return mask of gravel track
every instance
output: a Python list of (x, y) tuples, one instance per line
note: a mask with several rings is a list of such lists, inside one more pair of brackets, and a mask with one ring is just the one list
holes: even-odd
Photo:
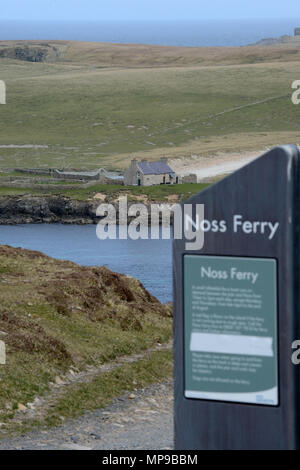
[(127, 394), (113, 401), (109, 407), (90, 412), (77, 419), (67, 421), (57, 428), (37, 430), (14, 438), (0, 440), (0, 450), (127, 450), (136, 450), (140, 449), (151, 450), (173, 449), (173, 384), (171, 380), (163, 383), (150, 386), (144, 389), (138, 390), (131, 394)]

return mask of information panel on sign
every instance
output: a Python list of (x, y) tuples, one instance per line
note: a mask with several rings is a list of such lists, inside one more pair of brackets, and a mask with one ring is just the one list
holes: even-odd
[(278, 405), (277, 336), (277, 276), (276, 259), (217, 256), (184, 255), (184, 317), (185, 345), (184, 349), (185, 359), (185, 397), (189, 398), (260, 404), (274, 406)]

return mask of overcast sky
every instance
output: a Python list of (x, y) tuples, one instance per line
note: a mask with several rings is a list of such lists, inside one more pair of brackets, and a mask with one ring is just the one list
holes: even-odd
[(0, 20), (14, 19), (31, 20), (145, 20), (188, 20), (252, 18), (287, 18), (300, 17), (300, 0), (287, 0), (283, 1), (275, 0), (9, 0), (1, 3)]

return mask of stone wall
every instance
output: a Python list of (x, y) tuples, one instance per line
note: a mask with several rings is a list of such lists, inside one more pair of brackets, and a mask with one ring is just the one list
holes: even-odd
[(99, 171), (95, 172), (87, 172), (73, 171), (75, 172), (69, 171), (63, 171), (55, 169), (53, 170), (52, 171), (52, 176), (58, 179), (77, 181), (87, 181), (91, 180), (98, 181), (100, 178), (100, 173)]
[(51, 175), (51, 174), (53, 170), (52, 168), (14, 168), (13, 171), (15, 171), (26, 174), (39, 175)]
[(182, 177), (182, 183), (197, 183), (197, 175), (195, 174), (188, 174), (190, 175), (186, 175)]
[[(40, 168), (16, 168), (12, 171), (15, 171), (33, 176), (38, 176), (43, 175), (52, 176), (53, 180), (80, 182), (86, 183), (87, 182), (97, 182), (101, 184), (114, 184), (123, 185), (123, 179), (116, 177), (112, 177), (113, 174), (108, 172), (102, 168), (98, 170), (93, 171), (59, 170), (55, 168), (50, 168), (46, 169)], [(17, 181), (18, 178), (19, 177), (10, 177)], [(9, 171), (5, 171), (9, 176)]]
[[(176, 175), (172, 178), (170, 178), (170, 173), (165, 173), (167, 174), (153, 175), (142, 175), (141, 178), (141, 183), (143, 186), (147, 186), (165, 184), (172, 184), (176, 183)], [(178, 183), (181, 182), (178, 178)]]

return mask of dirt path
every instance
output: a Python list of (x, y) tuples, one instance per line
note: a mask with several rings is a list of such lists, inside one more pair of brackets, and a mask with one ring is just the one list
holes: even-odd
[(117, 399), (107, 408), (90, 412), (75, 420), (70, 420), (58, 428), (35, 431), (20, 437), (10, 439), (0, 440), (0, 450), (12, 449), (21, 450), (53, 450), (57, 449), (74, 450), (112, 450), (117, 449), (121, 450), (140, 449), (152, 450), (173, 449), (173, 385), (171, 381), (167, 382), (136, 391), (133, 396), (129, 393)]
[[(109, 407), (90, 412), (77, 419), (67, 421), (59, 428), (37, 430), (15, 438), (0, 440), (0, 449), (122, 449), (161, 449), (172, 448), (173, 430), (173, 414), (172, 405), (173, 395), (172, 382), (168, 381), (164, 383), (152, 385), (145, 389), (138, 390), (133, 393), (128, 393), (122, 397), (114, 400)], [(172, 349), (172, 342), (166, 344), (158, 345), (141, 353), (119, 358), (115, 361), (96, 367), (91, 367), (77, 373), (71, 370), (64, 376), (58, 377), (55, 383), (50, 384), (50, 390), (47, 394), (35, 398), (34, 403), (26, 403), (26, 409), (17, 413), (14, 422), (19, 424), (26, 420), (42, 420), (46, 413), (66, 391), (68, 386), (75, 383), (88, 383), (97, 376), (128, 363), (133, 363), (145, 358), (153, 352)]]
[(55, 383), (50, 383), (50, 391), (42, 396), (36, 396), (34, 402), (26, 404), (26, 409), (23, 411), (18, 413), (14, 419), (14, 423), (20, 423), (25, 420), (32, 420), (36, 419), (41, 420), (49, 409), (57, 402), (59, 398), (65, 394), (68, 386), (72, 384), (85, 383), (92, 381), (95, 377), (119, 367), (123, 364), (133, 363), (145, 358), (155, 351), (172, 350), (172, 342), (164, 344), (159, 344), (140, 353), (121, 357), (114, 361), (95, 367), (90, 366), (85, 370), (79, 372), (75, 372), (72, 369), (65, 375), (58, 377)]

